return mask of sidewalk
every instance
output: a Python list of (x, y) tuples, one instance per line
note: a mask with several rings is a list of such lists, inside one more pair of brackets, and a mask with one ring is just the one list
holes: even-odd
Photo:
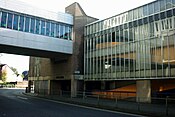
[(137, 103), (132, 101), (114, 100), (102, 99), (98, 97), (91, 97), (81, 98), (83, 97), (70, 98), (69, 96), (65, 96), (51, 95), (52, 96), (46, 95), (42, 95), (31, 93), (23, 93), (28, 96), (32, 96), (36, 97), (49, 99), (58, 101), (70, 103), (87, 106), (99, 108), (104, 109), (106, 109), (118, 111), (131, 113), (144, 115), (146, 116), (163, 117), (167, 116), (168, 117), (175, 117), (175, 105), (173, 104), (172, 104), (167, 107), (166, 105), (162, 104), (155, 104), (141, 103)]

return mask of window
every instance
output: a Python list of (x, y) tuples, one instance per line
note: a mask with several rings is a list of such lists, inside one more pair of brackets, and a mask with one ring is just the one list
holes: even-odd
[(60, 37), (59, 32), (59, 24), (56, 24), (56, 38), (59, 38)]
[(138, 18), (139, 18), (143, 17), (143, 7), (139, 7), (141, 8), (138, 8)]
[(12, 29), (12, 24), (13, 14), (9, 13), (8, 14), (8, 19), (7, 24), (7, 28)]
[(73, 27), (69, 26), (69, 40), (72, 40), (72, 28)]
[(154, 13), (154, 3), (152, 3), (148, 5), (149, 14), (148, 12), (149, 16), (150, 15)]
[(18, 30), (18, 18), (19, 16), (15, 14), (14, 15), (13, 28), (14, 30)]
[(168, 17), (172, 17), (172, 10), (169, 10), (166, 12), (167, 16)]
[(41, 35), (45, 35), (46, 26), (45, 25), (45, 21), (41, 21)]
[(165, 0), (160, 0), (160, 10), (162, 11), (166, 9), (166, 7)]
[(160, 11), (159, 2), (160, 1), (158, 1), (154, 3), (154, 12), (156, 13)]
[(36, 34), (40, 34), (40, 20), (36, 19), (35, 32)]
[(154, 16), (154, 20), (157, 21), (160, 19), (159, 14), (155, 14)]
[(172, 2), (171, 1), (173, 0), (166, 0), (166, 9), (172, 8), (173, 6)]
[(134, 12), (134, 19), (137, 19), (138, 17), (138, 9), (135, 9)]
[(18, 31), (19, 29), (19, 31), (23, 31), (24, 25), (24, 16), (20, 16), (19, 25)]
[(1, 23), (1, 27), (2, 27), (6, 28), (6, 24), (7, 14), (6, 12), (2, 12)]
[(161, 14), (160, 12), (160, 17), (161, 19), (165, 19), (166, 18), (165, 13), (166, 12), (162, 12)]
[(69, 27), (67, 26), (65, 26), (65, 30), (64, 39), (68, 39)]
[(154, 17), (153, 16), (149, 16), (149, 20), (148, 18), (149, 22), (153, 22), (154, 21)]
[(60, 38), (64, 38), (64, 36), (65, 30), (64, 32), (65, 26), (64, 25), (60, 25)]
[(30, 18), (29, 17), (25, 17), (25, 32), (29, 32), (29, 30)]
[(54, 37), (55, 33), (55, 24), (53, 23), (51, 23), (51, 35), (49, 36)]
[(131, 10), (130, 12), (129, 10), (128, 16), (128, 20), (131, 21), (133, 20), (133, 10)]
[(146, 4), (144, 7), (143, 5), (143, 15), (146, 16), (148, 15), (148, 8)]
[(148, 18), (147, 17), (143, 19), (144, 24), (147, 24), (148, 22)]
[(50, 22), (46, 22), (46, 36), (50, 36)]
[(30, 32), (33, 33), (34, 33), (35, 21), (35, 19), (33, 18), (31, 18), (30, 28)]

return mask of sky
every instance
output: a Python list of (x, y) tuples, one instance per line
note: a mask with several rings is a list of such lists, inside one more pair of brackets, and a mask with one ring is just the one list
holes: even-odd
[[(137, 7), (155, 0), (19, 0), (17, 1), (21, 1), (35, 7), (46, 10), (56, 12), (64, 12), (66, 7), (75, 2), (78, 2), (88, 16), (91, 16), (100, 19), (104, 19), (118, 14), (126, 11)], [(4, 64), (8, 64), (11, 67), (13, 67), (17, 69), (20, 74), (24, 71), (27, 70), (29, 70), (29, 57), (27, 56), (15, 55), (2, 53), (1, 55), (0, 53), (0, 63)]]

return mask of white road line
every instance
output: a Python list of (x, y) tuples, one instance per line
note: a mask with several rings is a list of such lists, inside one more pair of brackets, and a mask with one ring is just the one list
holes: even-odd
[(74, 104), (63, 102), (53, 100), (47, 99), (37, 97), (33, 97), (36, 98), (48, 101), (62, 104), (73, 106), (84, 108), (89, 109), (101, 111), (113, 113), (126, 115), (138, 117), (145, 117), (147, 116), (143, 116), (141, 115), (128, 113), (115, 111), (102, 109), (97, 108), (93, 107), (91, 107), (80, 105)]
[(16, 97), (22, 99), (27, 100), (28, 98), (23, 97), (19, 96)]

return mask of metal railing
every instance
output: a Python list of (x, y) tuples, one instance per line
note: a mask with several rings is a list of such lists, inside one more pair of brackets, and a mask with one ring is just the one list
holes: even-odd
[(163, 98), (161, 97), (153, 97), (149, 98), (143, 97), (136, 97), (136, 93), (134, 92), (110, 92), (106, 93), (96, 92), (87, 92), (77, 91), (77, 92), (73, 94), (69, 91), (59, 90), (57, 90), (57, 93), (50, 95), (47, 94), (47, 90), (43, 90), (45, 89), (38, 91), (38, 94), (41, 94), (42, 96), (46, 96), (56, 100), (65, 101), (81, 104), (85, 104), (94, 106), (103, 107), (111, 109), (120, 109), (129, 111), (133, 112), (137, 112), (141, 113), (141, 112), (151, 115), (153, 114), (157, 116), (175, 116), (175, 98), (168, 97), (168, 96)]

